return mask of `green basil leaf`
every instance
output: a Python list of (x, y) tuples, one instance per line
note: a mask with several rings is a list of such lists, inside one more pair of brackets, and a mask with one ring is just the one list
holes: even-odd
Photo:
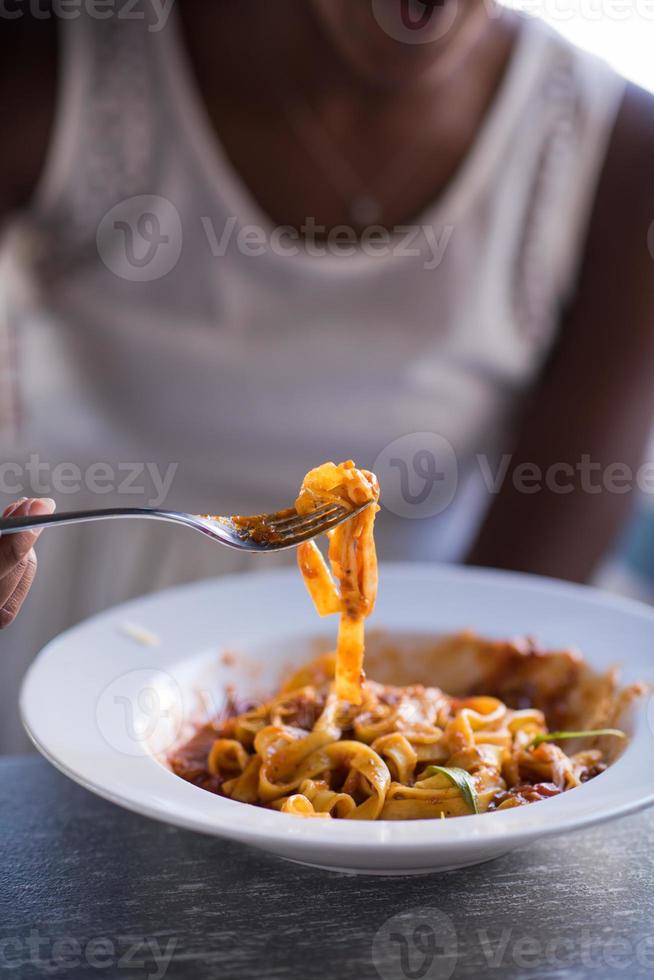
[(553, 732), (546, 734), (541, 734), (536, 736), (530, 744), (531, 747), (536, 747), (545, 742), (583, 737), (604, 736), (614, 736), (622, 738), (626, 738), (625, 733), (617, 729), (608, 728), (604, 729), (572, 732), (566, 731)]
[(454, 786), (459, 789), (464, 799), (473, 813), (479, 814), (478, 798), (474, 782), (472, 776), (464, 769), (457, 767), (444, 767), (431, 764), (420, 775), (420, 781), (434, 775), (441, 774), (447, 777)]

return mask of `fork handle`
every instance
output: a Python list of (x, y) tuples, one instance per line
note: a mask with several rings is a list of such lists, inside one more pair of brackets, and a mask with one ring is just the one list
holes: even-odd
[(179, 523), (185, 523), (185, 515), (180, 513), (144, 508), (112, 508), (106, 509), (66, 512), (44, 515), (27, 516), (15, 518), (9, 517), (0, 519), (0, 534), (9, 534), (38, 529), (51, 525), (59, 525), (83, 523), (100, 520), (123, 518), (151, 518)]

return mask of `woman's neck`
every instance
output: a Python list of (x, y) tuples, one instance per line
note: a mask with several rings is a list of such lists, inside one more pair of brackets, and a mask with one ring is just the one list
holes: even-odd
[(370, 182), (370, 196), (379, 195), (382, 211), (379, 224), (399, 224), (415, 215), (441, 193), (466, 156), (499, 87), (512, 52), (518, 26), (513, 15), (479, 21), (479, 30), (467, 38), (468, 45), (444, 77), (436, 71), (424, 71), (401, 87), (379, 88), (357, 74), (326, 34), (306, 0), (283, 0), (285, 17), (280, 16), (278, 3), (256, 0), (247, 9), (235, 0), (195, 0), (180, 5), (185, 40), (197, 79), (199, 91), (229, 158), (263, 209), (278, 223), (298, 226), (309, 214), (328, 227), (349, 222), (345, 202), (350, 184)]

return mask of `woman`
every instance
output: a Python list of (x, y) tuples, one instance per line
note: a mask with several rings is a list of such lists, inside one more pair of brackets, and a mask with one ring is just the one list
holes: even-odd
[[(647, 243), (654, 117), (651, 99), (540, 25), (473, 0), (432, 5), (391, 0), (256, 0), (245, 8), (235, 0), (180, 2), (169, 20), (78, 17), (60, 23), (23, 17), (3, 26), (1, 126), (9, 149), (0, 162), (0, 211), (5, 218), (6, 346), (16, 348), (15, 369), (3, 389), (5, 441), (26, 493), (42, 493), (32, 479), (34, 457), (60, 507), (158, 502), (185, 510), (252, 513), (288, 502), (305, 471), (323, 459), (352, 457), (378, 471), (384, 486), (381, 555), (463, 560), (586, 579), (621, 527), (632, 493), (589, 489), (586, 457), (595, 476), (613, 462), (636, 465), (650, 428), (654, 293)], [(3, 662), (5, 696), (12, 698), (23, 663), (51, 634), (88, 613), (146, 589), (238, 566), (235, 558), (179, 530), (115, 525), (50, 532), (40, 542), (42, 569), (35, 587), (40, 617), (22, 617), (12, 629), (18, 653)], [(63, 462), (79, 471), (73, 490), (54, 470)], [(8, 711), (3, 745), (11, 744), (16, 718)]]

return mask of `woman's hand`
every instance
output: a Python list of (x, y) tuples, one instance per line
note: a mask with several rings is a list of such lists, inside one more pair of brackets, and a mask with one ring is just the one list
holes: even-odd
[[(26, 531), (19, 534), (8, 534), (0, 538), (0, 629), (7, 627), (14, 620), (28, 593), (36, 573), (37, 561), (33, 546), (41, 531), (31, 532)], [(52, 499), (23, 499), (10, 505), (4, 510), (3, 517), (16, 517), (52, 513), (56, 507)]]

